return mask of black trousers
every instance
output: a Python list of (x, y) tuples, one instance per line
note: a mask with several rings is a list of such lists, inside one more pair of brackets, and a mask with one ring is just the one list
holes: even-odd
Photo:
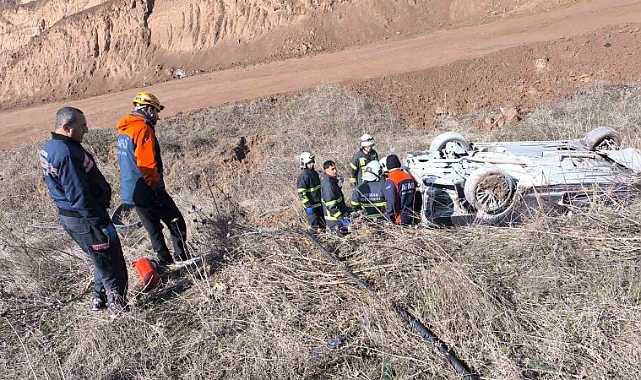
[[(153, 249), (161, 263), (170, 263), (176, 260), (187, 260), (190, 256), (185, 245), (187, 237), (186, 224), (182, 214), (171, 197), (167, 196), (167, 199), (163, 200), (163, 204), (155, 203), (147, 205), (136, 205), (135, 207), (142, 223), (148, 233)], [(163, 233), (163, 228), (162, 222), (169, 228), (174, 252), (174, 257), (173, 259), (166, 244)]]
[(109, 241), (108, 237), (97, 227), (92, 225), (83, 217), (68, 216), (60, 215), (60, 221), (64, 229), (72, 238), (90, 257), (94, 266), (94, 297), (100, 297), (103, 288), (110, 303), (125, 304), (128, 281), (127, 269), (122, 251), (121, 243), (118, 237), (115, 241)]
[(323, 212), (323, 207), (321, 206), (313, 209), (313, 213), (311, 214), (307, 214), (308, 221), (311, 227), (315, 229), (324, 229), (326, 228), (326, 224)]

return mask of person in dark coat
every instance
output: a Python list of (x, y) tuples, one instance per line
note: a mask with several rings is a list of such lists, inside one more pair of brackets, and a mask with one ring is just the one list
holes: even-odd
[(322, 201), (324, 212), (324, 216), (327, 226), (334, 232), (339, 232), (344, 233), (350, 222), (347, 216), (351, 211), (346, 205), (342, 190), (339, 184), (336, 165), (334, 161), (329, 160), (323, 163), (324, 175), (321, 182), (321, 189)]
[(355, 186), (362, 184), (362, 175), (364, 174), (366, 165), (373, 161), (378, 161), (378, 154), (373, 148), (375, 144), (374, 138), (368, 134), (363, 134), (360, 139), (360, 150), (354, 154), (350, 162), (350, 182)]
[[(371, 162), (378, 160), (378, 154), (373, 148), (375, 144), (374, 138), (368, 134), (363, 134), (360, 139), (360, 150), (354, 154), (350, 162), (350, 181), (354, 187), (352, 191), (352, 202), (356, 196), (356, 188), (363, 183), (362, 177), (365, 171), (366, 165)], [(356, 204), (352, 203), (352, 207), (356, 206)]]
[(386, 213), (385, 186), (385, 179), (382, 175), (382, 169), (379, 161), (373, 161), (367, 164), (365, 172), (363, 175), (363, 182), (357, 189), (353, 196), (352, 203), (355, 209), (361, 209), (365, 211), (366, 218), (370, 220), (375, 221), (385, 217)]
[(420, 221), (420, 207), (421, 203), (420, 199), (421, 195), (418, 189), (416, 181), (412, 175), (402, 170), (399, 158), (395, 155), (388, 155), (386, 161), (386, 166), (388, 170), (387, 178), (385, 185), (386, 212), (389, 220), (397, 224), (404, 225), (409, 225), (414, 224)]
[(122, 252), (121, 242), (106, 210), (110, 207), (111, 188), (98, 168), (92, 155), (85, 150), (81, 144), (88, 129), (85, 116), (80, 109), (69, 107), (63, 107), (56, 113), (55, 130), (40, 152), (39, 162), (51, 197), (58, 210), (61, 225), (68, 234), (90, 257), (94, 266), (94, 291), (92, 301), (92, 310), (98, 310), (106, 306), (110, 315), (114, 316), (126, 307), (127, 301), (126, 295), (128, 283), (127, 269)]
[(303, 152), (300, 157), (300, 164), (301, 172), (297, 180), (297, 191), (300, 199), (306, 212), (310, 226), (315, 229), (324, 229), (326, 225), (323, 213), (321, 194), (321, 183), (319, 174), (315, 169), (315, 156), (309, 152)]

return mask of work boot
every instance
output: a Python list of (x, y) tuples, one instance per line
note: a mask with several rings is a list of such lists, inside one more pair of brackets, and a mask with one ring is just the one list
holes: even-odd
[(171, 259), (170, 260), (164, 259), (158, 259), (157, 262), (159, 267), (165, 267), (169, 265), (171, 265), (175, 263), (175, 260)]
[(169, 265), (174, 264), (174, 260), (169, 253), (163, 254), (156, 253), (158, 258), (157, 262), (160, 267), (165, 267)]

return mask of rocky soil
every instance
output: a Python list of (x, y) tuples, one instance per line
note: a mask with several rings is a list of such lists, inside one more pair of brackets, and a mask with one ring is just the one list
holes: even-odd
[(485, 119), (477, 127), (488, 129), (513, 124), (523, 115), (535, 108), (566, 96), (581, 88), (597, 83), (614, 85), (637, 83), (641, 77), (641, 23), (631, 23), (606, 28), (594, 32), (553, 41), (530, 44), (500, 51), (480, 58), (464, 60), (434, 68), (351, 82), (346, 86), (352, 90), (390, 106), (391, 111), (407, 123), (431, 128), (443, 116), (458, 116), (476, 110), (499, 110), (502, 115)]
[(172, 79), (183, 72), (187, 75), (332, 51), (388, 39), (399, 39), (426, 32), (487, 22), (508, 16), (531, 13), (580, 2), (580, 0), (415, 0), (393, 1), (367, 0), (253, 0), (242, 2), (227, 0), (110, 0), (57, 0), (17, 1), (0, 2), (0, 110), (58, 100), (83, 98), (108, 92), (143, 86)]

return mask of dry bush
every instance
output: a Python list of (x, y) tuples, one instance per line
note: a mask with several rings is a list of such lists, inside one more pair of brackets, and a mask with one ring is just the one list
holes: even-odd
[(641, 102), (641, 94), (637, 85), (606, 86), (597, 84), (578, 91), (568, 98), (536, 110), (531, 113), (521, 122), (515, 126), (497, 130), (490, 138), (504, 141), (529, 139), (534, 140), (548, 140), (581, 138), (589, 131), (601, 125), (609, 126), (617, 130), (621, 134), (623, 146), (641, 147), (638, 128), (641, 123), (641, 110), (638, 106)]
[[(88, 310), (90, 263), (56, 225), (56, 217), (35, 164), (37, 149), (31, 146), (2, 156), (0, 199), (4, 210), (17, 209), (15, 215), (1, 214), (2, 247), (0, 264), (1, 318), (0, 372), (4, 378), (111, 379), (459, 379), (442, 357), (399, 320), (391, 311), (352, 283), (294, 229), (305, 227), (294, 187), (298, 170), (297, 153), (311, 149), (321, 161), (332, 158), (342, 164), (344, 176), (348, 160), (358, 148), (358, 137), (365, 132), (375, 135), (379, 154), (428, 148), (431, 138), (425, 131), (405, 127), (384, 108), (331, 86), (280, 99), (272, 98), (179, 116), (162, 122), (157, 128), (167, 169), (167, 185), (187, 219), (192, 247), (207, 257), (203, 267), (166, 272), (160, 288), (143, 294), (139, 278), (130, 270), (131, 312), (114, 321)], [(486, 378), (636, 378), (641, 357), (641, 290), (639, 262), (641, 202), (631, 201), (606, 205), (596, 204), (591, 210), (568, 217), (538, 217), (517, 228), (472, 227), (437, 230), (372, 227), (357, 221), (354, 233), (344, 238), (322, 233), (320, 241), (350, 269), (374, 287), (384, 302), (403, 305), (457, 351), (460, 357)], [(615, 97), (610, 89), (596, 87), (583, 93), (595, 120), (623, 120), (622, 110), (634, 95)], [(117, 192), (119, 187), (113, 131), (92, 131), (85, 145), (97, 153), (98, 163)], [(143, 230), (122, 234), (127, 262), (152, 254)], [(580, 116), (580, 93), (556, 110), (546, 123), (561, 126)], [(633, 132), (612, 122), (612, 126), (628, 134), (626, 142), (635, 142)], [(332, 350), (327, 341), (339, 336), (343, 344)], [(571, 127), (579, 131), (592, 129), (588, 124)], [(524, 123), (536, 121), (536, 111)], [(503, 133), (517, 133), (519, 126)], [(262, 219), (259, 214), (276, 210)]]

